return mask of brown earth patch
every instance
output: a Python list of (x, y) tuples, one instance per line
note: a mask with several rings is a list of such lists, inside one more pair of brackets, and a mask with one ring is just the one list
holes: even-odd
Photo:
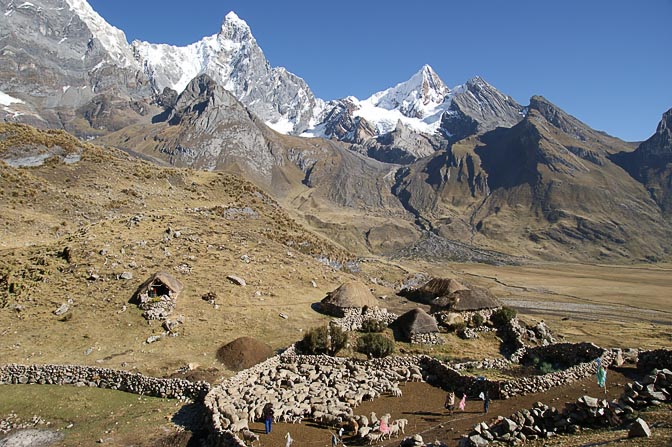
[(265, 360), (274, 355), (274, 351), (269, 345), (262, 342), (251, 337), (240, 337), (225, 345), (219, 348), (217, 352), (217, 357), (229, 370), (238, 371), (249, 368)]

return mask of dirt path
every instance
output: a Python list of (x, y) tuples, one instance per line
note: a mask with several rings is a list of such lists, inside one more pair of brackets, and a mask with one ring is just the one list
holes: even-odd
[[(557, 387), (547, 392), (518, 397), (504, 401), (493, 401), (488, 416), (482, 412), (483, 406), (481, 401), (467, 401), (466, 412), (457, 411), (452, 417), (442, 408), (446, 393), (442, 390), (424, 383), (408, 383), (402, 386), (403, 396), (398, 398), (386, 396), (371, 402), (366, 402), (355, 409), (355, 413), (369, 415), (372, 411), (379, 415), (390, 413), (393, 419), (405, 418), (410, 421), (406, 429), (406, 436), (420, 433), (426, 442), (440, 440), (451, 446), (456, 445), (460, 437), (470, 431), (477, 422), (494, 420), (498, 416), (508, 416), (521, 409), (530, 408), (538, 401), (560, 408), (567, 402), (571, 402), (586, 394), (595, 397), (604, 397), (604, 391), (598, 387), (593, 376), (573, 384)], [(265, 436), (263, 424), (259, 423), (251, 424), (251, 429), (260, 435), (260, 445), (266, 447), (276, 447), (285, 445), (284, 437), (288, 431), (294, 440), (292, 447), (317, 447), (330, 446), (330, 431), (308, 421), (302, 424), (274, 424), (271, 434)], [(634, 379), (623, 374), (631, 375), (634, 370), (625, 369), (619, 371), (609, 370), (607, 395), (610, 399), (617, 398), (622, 392), (624, 384)], [(345, 435), (345, 445), (363, 445), (362, 441)], [(398, 446), (401, 438), (378, 444), (386, 446)]]

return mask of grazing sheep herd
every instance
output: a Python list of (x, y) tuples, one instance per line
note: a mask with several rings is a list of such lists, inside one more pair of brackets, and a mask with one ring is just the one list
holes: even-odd
[(420, 365), (421, 356), (393, 357), (366, 362), (348, 359), (320, 356), (300, 356), (291, 348), (283, 354), (270, 359), (229, 379), (208, 395), (205, 403), (213, 415), (213, 422), (217, 430), (241, 435), (247, 442), (254, 442), (254, 437), (250, 436), (248, 422), (261, 421), (264, 404), (273, 404), (275, 422), (300, 423), (306, 418), (328, 427), (345, 427), (351, 434), (365, 438), (370, 444), (403, 434), (408, 421), (404, 419), (389, 421), (390, 415), (385, 415), (378, 419), (355, 414), (355, 409), (364, 401), (372, 400), (384, 394), (400, 397), (402, 393), (399, 384), (403, 381), (423, 381), (423, 372)]

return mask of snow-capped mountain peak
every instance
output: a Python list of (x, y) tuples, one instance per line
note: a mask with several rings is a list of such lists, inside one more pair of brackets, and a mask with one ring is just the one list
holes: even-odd
[(366, 100), (377, 107), (389, 110), (399, 110), (405, 117), (422, 119), (434, 113), (437, 106), (444, 102), (450, 90), (429, 65), (425, 65), (408, 80), (384, 91), (376, 93)]
[(238, 42), (249, 40), (254, 40), (251, 30), (248, 24), (235, 13), (236, 12), (230, 11), (225, 17), (222, 23), (219, 35), (222, 38)]
[(137, 65), (130, 47), (124, 32), (105, 21), (89, 4), (86, 0), (65, 0), (70, 7), (88, 27), (92, 34), (103, 46), (115, 63), (119, 64), (122, 67), (128, 67)]

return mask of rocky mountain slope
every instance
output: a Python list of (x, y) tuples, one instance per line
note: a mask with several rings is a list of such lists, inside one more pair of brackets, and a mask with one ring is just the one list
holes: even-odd
[(5, 106), (0, 111), (5, 120), (25, 122), (46, 127), (63, 127), (81, 135), (97, 135), (121, 128), (146, 117), (153, 110), (148, 102), (152, 89), (126, 42), (124, 33), (108, 24), (83, 0), (36, 0), (32, 2), (21, 2), (14, 0), (1, 0), (0, 5), (0, 91), (22, 101)]
[(417, 163), (399, 173), (396, 192), (407, 208), (417, 215), (424, 226), (441, 235), (470, 242), (478, 246), (496, 248), (506, 247), (544, 257), (624, 259), (630, 257), (655, 260), (669, 256), (670, 225), (643, 186), (609, 159), (614, 153), (632, 150), (626, 143), (591, 129), (541, 97), (532, 97), (526, 118), (510, 129), (499, 129), (459, 142), (451, 147)]
[(651, 196), (662, 209), (667, 216), (672, 215), (672, 108), (664, 113), (655, 133), (648, 140), (644, 142), (633, 152), (625, 152), (614, 155), (613, 159), (633, 176), (637, 180), (645, 185)]
[(452, 142), (499, 127), (511, 127), (523, 117), (523, 108), (511, 98), (503, 94), (482, 79), (477, 77), (453, 89), (448, 88), (430, 66), (425, 65), (408, 80), (361, 101), (353, 97), (332, 101), (327, 104), (321, 116), (317, 118), (318, 125), (306, 131), (304, 135), (332, 138), (364, 146), (355, 149), (381, 161), (407, 164), (420, 158), (428, 156)]
[(135, 41), (132, 44), (134, 55), (158, 92), (167, 87), (180, 92), (198, 75), (206, 74), (226, 89), (271, 127), (282, 133), (299, 133), (308, 127), (316, 109), (322, 108), (322, 102), (316, 98), (304, 80), (280, 67), (271, 67), (254, 37), (248, 25), (231, 11), (226, 16), (218, 33), (184, 47)]
[(351, 97), (325, 104), (314, 98), (303, 81), (281, 69), (271, 68), (246, 23), (232, 13), (226, 17), (219, 33), (183, 48), (137, 42), (129, 46), (123, 33), (109, 25), (83, 0), (41, 0), (34, 3), (0, 0), (0, 44), (0, 115), (7, 121), (25, 121), (44, 127), (63, 127), (79, 135), (100, 136), (98, 141), (157, 164), (241, 173), (293, 210), (302, 221), (357, 253), (431, 255), (450, 259), (501, 262), (509, 255), (564, 259), (657, 260), (669, 256), (669, 136), (669, 112), (655, 135), (632, 154), (633, 146), (592, 129), (543, 98), (534, 96), (525, 108), (478, 77), (450, 90), (428, 65), (408, 80), (363, 100)]

